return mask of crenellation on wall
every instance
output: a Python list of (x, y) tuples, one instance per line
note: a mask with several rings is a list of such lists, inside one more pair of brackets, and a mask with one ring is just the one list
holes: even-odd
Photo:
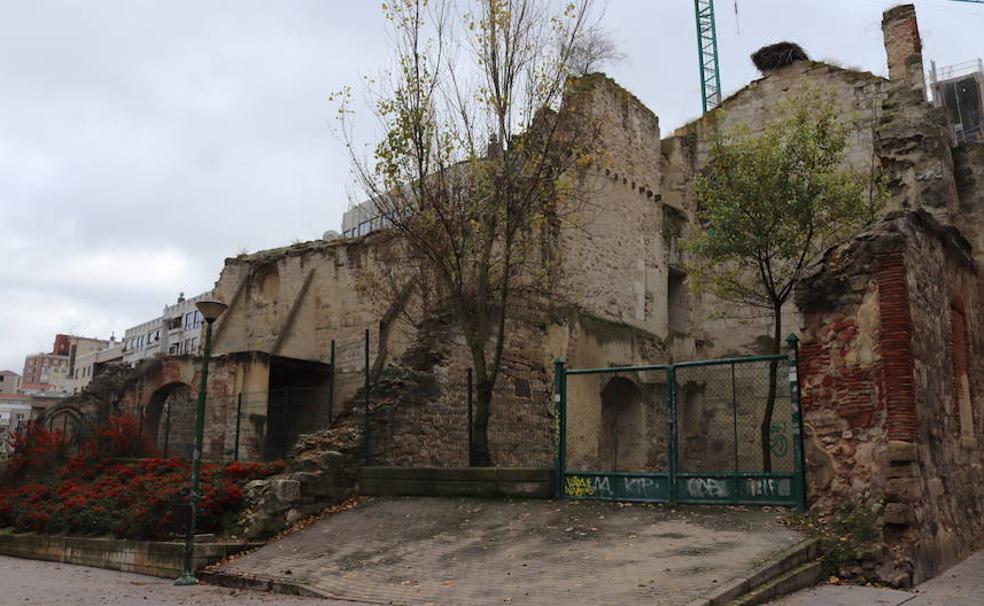
[(659, 192), (661, 164), (658, 118), (630, 93), (602, 74), (592, 74), (575, 84), (576, 95), (569, 99), (573, 111), (583, 111), (599, 124), (598, 140), (593, 150), (594, 166), (581, 178), (579, 192), (574, 198), (573, 217), (565, 222), (559, 236), (560, 278), (558, 289), (562, 299), (592, 314), (666, 336), (666, 310), (664, 293), (669, 266), (659, 253), (664, 249), (661, 239), (662, 211)]

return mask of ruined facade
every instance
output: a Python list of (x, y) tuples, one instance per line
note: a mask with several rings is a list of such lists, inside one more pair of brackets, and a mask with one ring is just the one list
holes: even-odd
[[(771, 339), (769, 317), (689, 289), (682, 243), (694, 217), (693, 179), (702, 168), (712, 129), (738, 125), (761, 129), (786, 97), (806, 86), (833, 92), (853, 130), (846, 161), (857, 171), (883, 170), (891, 193), (887, 209), (857, 237), (820, 258), (785, 310), (785, 325), (798, 332), (810, 499), (818, 508), (852, 500), (874, 508), (890, 551), (878, 573), (897, 584), (928, 578), (969, 551), (984, 531), (983, 456), (978, 444), (984, 423), (978, 402), (984, 386), (984, 327), (978, 313), (982, 284), (978, 269), (984, 249), (984, 146), (954, 143), (944, 114), (926, 102), (920, 44), (914, 10), (909, 5), (887, 12), (884, 21), (889, 78), (804, 60), (769, 72), (723, 102), (721, 108), (662, 139), (657, 116), (612, 80), (596, 74), (578, 84), (583, 103), (603, 127), (594, 165), (580, 177), (582, 204), (556, 235), (557, 296), (548, 312), (514, 321), (506, 351), (506, 366), (495, 395), (490, 434), (494, 461), (504, 465), (552, 466), (555, 443), (552, 360), (560, 356), (572, 367), (611, 367), (762, 353)], [(364, 405), (367, 356), (374, 423), (368, 441), (375, 463), (456, 467), (467, 463), (466, 373), (470, 361), (462, 338), (440, 314), (418, 327), (402, 321), (395, 304), (376, 301), (359, 280), (385, 260), (386, 233), (365, 236), (313, 242), (227, 259), (214, 293), (230, 307), (216, 325), (205, 455), (212, 458), (282, 456), (298, 436), (352, 421)], [(625, 435), (639, 426), (665, 428), (663, 413), (637, 404), (662, 398), (660, 381), (621, 377), (572, 387), (586, 434), (611, 424), (607, 399), (633, 410)], [(127, 397), (126, 406), (142, 415), (147, 429), (158, 434), (163, 403), (186, 388), (197, 389), (197, 359), (174, 358)], [(698, 447), (708, 431), (698, 429), (713, 411), (684, 399), (682, 441)], [(626, 451), (623, 462), (659, 468), (666, 460)], [(639, 443), (666, 441), (666, 433), (637, 431)], [(589, 460), (610, 446), (598, 438), (592, 450), (571, 454)], [(333, 385), (329, 368), (333, 340), (336, 347)], [(746, 450), (756, 455), (753, 435)]]

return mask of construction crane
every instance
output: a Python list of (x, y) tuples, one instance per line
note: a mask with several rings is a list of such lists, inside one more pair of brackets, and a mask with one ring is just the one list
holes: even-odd
[[(694, 0), (695, 4), (698, 42), (699, 64), (703, 109), (705, 113), (714, 109), (720, 105), (722, 100), (722, 94), (716, 28), (714, 0)], [(984, 4), (984, 0), (951, 0), (958, 2)], [(737, 2), (735, 6), (737, 13)]]
[(705, 113), (714, 109), (721, 104), (721, 88), (714, 6), (714, 0), (694, 0), (697, 22), (698, 48), (703, 109)]

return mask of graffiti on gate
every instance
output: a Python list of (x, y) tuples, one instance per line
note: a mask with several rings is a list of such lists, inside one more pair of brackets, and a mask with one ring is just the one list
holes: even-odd
[(773, 455), (777, 457), (783, 457), (788, 453), (789, 445), (787, 434), (789, 430), (787, 422), (778, 422), (772, 424), (770, 428), (770, 448)]
[(695, 499), (722, 498), (727, 498), (729, 495), (729, 489), (727, 481), (711, 478), (692, 478), (687, 481), (686, 486), (688, 496)]
[(774, 497), (788, 497), (792, 495), (792, 483), (790, 479), (786, 478), (775, 479), (771, 478), (755, 479), (746, 479), (746, 488), (747, 494), (751, 497), (761, 498)]
[(623, 477), (624, 489), (622, 497), (628, 499), (651, 500), (659, 500), (667, 498), (661, 489), (662, 487), (659, 480), (655, 478), (639, 477)]
[(584, 497), (607, 498), (612, 497), (611, 481), (609, 477), (595, 476), (583, 476), (573, 475), (566, 477), (564, 492), (565, 495), (571, 497)]

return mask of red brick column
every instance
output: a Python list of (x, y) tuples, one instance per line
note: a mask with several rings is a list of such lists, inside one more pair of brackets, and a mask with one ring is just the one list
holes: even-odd
[(883, 385), (882, 401), (887, 413), (887, 431), (889, 439), (910, 441), (916, 438), (917, 426), (914, 392), (914, 366), (912, 350), (912, 324), (904, 259), (901, 254), (891, 254), (878, 257), (876, 267), (876, 276), (878, 288), (880, 313), (880, 345), (882, 361)]

